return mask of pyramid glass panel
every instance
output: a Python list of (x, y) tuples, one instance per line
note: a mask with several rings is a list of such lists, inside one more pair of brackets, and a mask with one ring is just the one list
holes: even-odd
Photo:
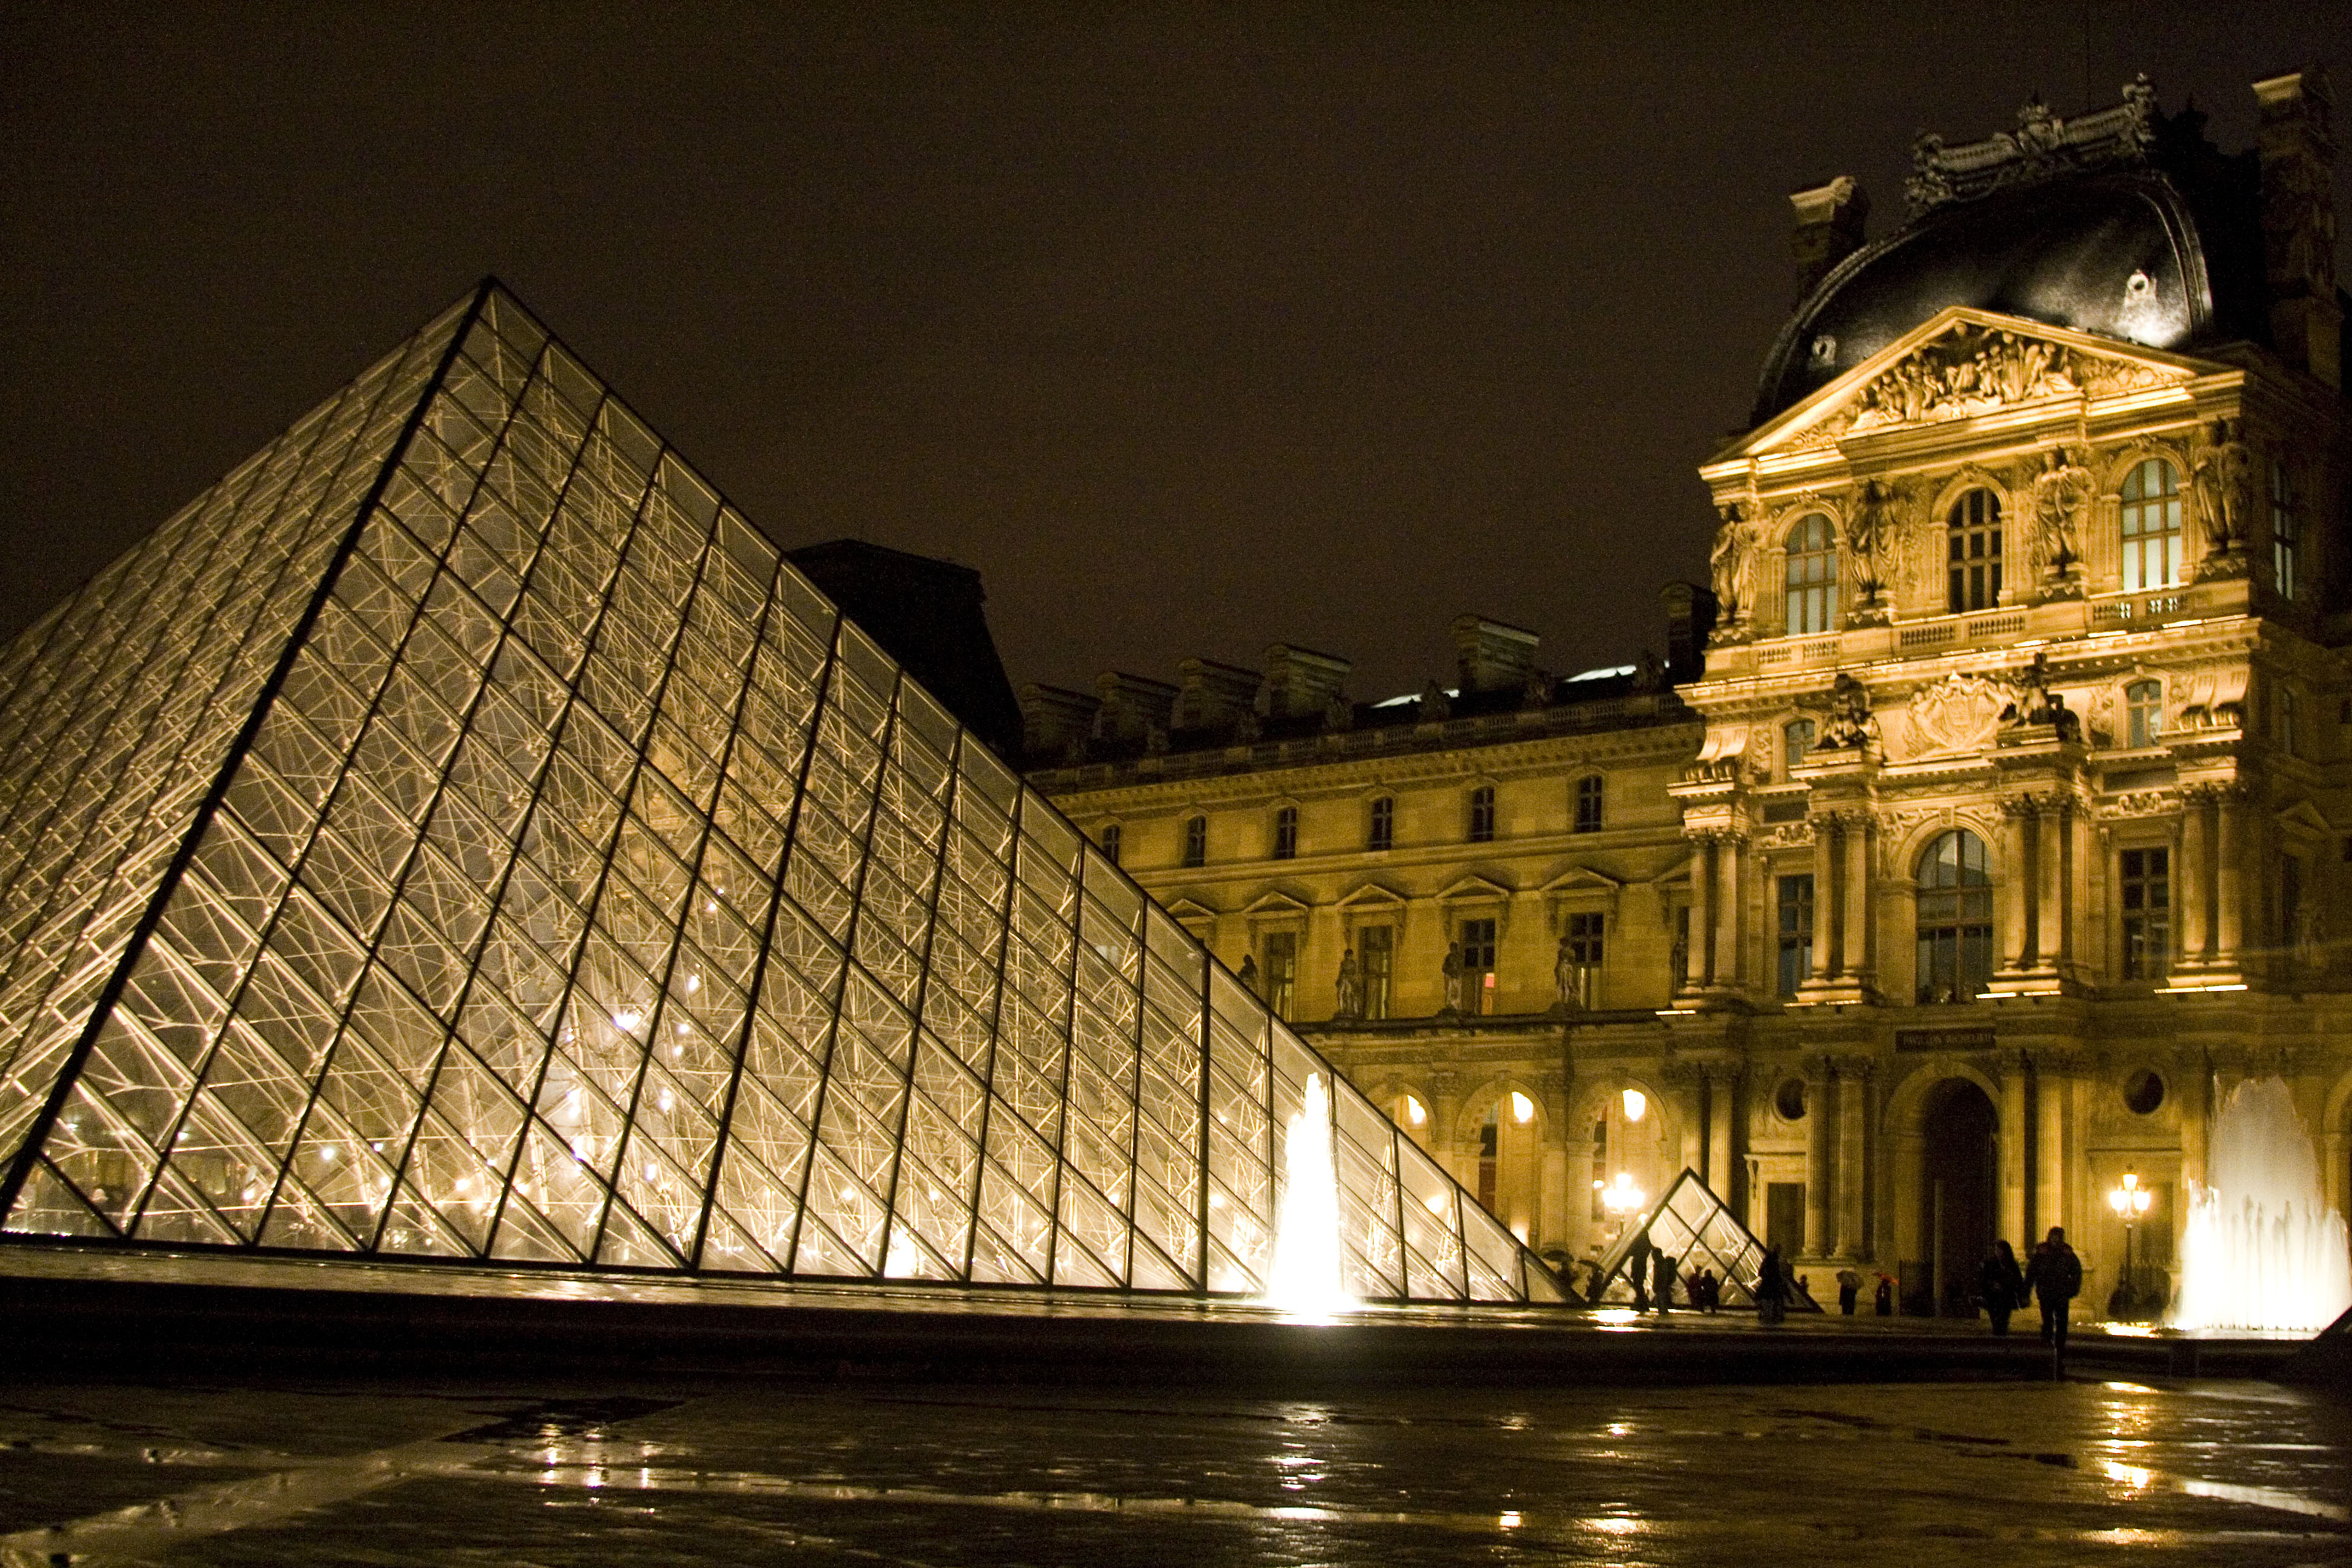
[[(0, 656), (0, 1225), (19, 1235), (562, 1267), (1252, 1295), (1264, 1288), (1292, 1129), (1334, 1142), (1348, 1286), (1366, 1299), (1552, 1299), (1543, 1267), (851, 623), (499, 288), (487, 283), (114, 563)], [(1311, 1073), (1334, 1085), (1333, 1123), (1304, 1129), (1302, 1085)]]

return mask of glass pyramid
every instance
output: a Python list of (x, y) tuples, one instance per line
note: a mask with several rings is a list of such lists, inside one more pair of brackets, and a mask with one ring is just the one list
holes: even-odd
[[(1248, 1295), (1266, 1279), (1285, 1139), (1318, 1058), (1013, 772), (984, 750), (498, 286), (488, 282), (105, 570), (0, 655), (0, 1224), (9, 1232), (163, 1244), (601, 1268)], [(1342, 1079), (1332, 1121), (1348, 1287), (1362, 1298), (1444, 1301), (1557, 1299), (1543, 1266)]]
[[(1753, 1308), (1768, 1250), (1696, 1173), (1686, 1166), (1646, 1216), (1629, 1226), (1599, 1261), (1584, 1293), (1591, 1303), (1633, 1301), (1637, 1293), (1626, 1269), (1637, 1237), (1646, 1237), (1651, 1250), (1663, 1250), (1678, 1260), (1679, 1280), (1686, 1282), (1700, 1267), (1707, 1268), (1723, 1282), (1724, 1299), (1735, 1307)], [(1819, 1311), (1808, 1291), (1792, 1282), (1787, 1304), (1790, 1310)]]

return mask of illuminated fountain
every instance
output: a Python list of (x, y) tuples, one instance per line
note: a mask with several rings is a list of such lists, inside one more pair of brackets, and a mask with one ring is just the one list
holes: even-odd
[(1332, 1158), (1332, 1107), (1318, 1073), (1307, 1078), (1301, 1111), (1289, 1121), (1285, 1139), (1285, 1179), (1274, 1243), (1274, 1259), (1263, 1302), (1290, 1313), (1318, 1316), (1347, 1310), (1358, 1304), (1343, 1284), (1340, 1258), (1338, 1182)]
[(2210, 1185), (2192, 1184), (2183, 1251), (2183, 1280), (2173, 1319), (2175, 1326), (2316, 1333), (2352, 1305), (2352, 1258), (2347, 1258), (2347, 1221), (2325, 1203), (2315, 1150), (2282, 1078), (2271, 1077), (2244, 1082), (2231, 1092), (2214, 1125), (2209, 1163)]

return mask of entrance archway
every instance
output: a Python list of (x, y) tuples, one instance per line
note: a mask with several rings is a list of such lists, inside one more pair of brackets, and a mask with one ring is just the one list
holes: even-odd
[(1923, 1155), (1918, 1231), (1930, 1275), (1937, 1311), (1958, 1312), (1973, 1291), (1978, 1267), (1997, 1234), (1998, 1168), (1995, 1138), (1999, 1120), (1992, 1100), (1973, 1081), (1954, 1077), (1931, 1089), (1922, 1107)]

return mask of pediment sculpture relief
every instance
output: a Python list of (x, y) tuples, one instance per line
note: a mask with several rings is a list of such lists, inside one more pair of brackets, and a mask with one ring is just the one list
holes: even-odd
[(1969, 418), (2041, 399), (2084, 395), (2100, 397), (2161, 385), (2177, 377), (2144, 363), (2083, 353), (2068, 346), (2002, 329), (1963, 323), (1891, 365), (1853, 394), (1843, 407), (1792, 443), (1799, 447), (1825, 446), (1847, 435), (1880, 428)]

